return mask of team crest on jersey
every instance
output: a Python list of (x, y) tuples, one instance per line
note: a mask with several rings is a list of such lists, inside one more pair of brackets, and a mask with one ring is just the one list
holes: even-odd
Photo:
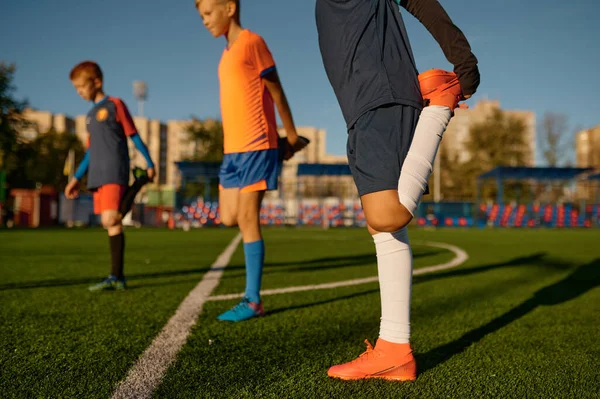
[(109, 112), (108, 111), (106, 108), (101, 108), (97, 111), (96, 115), (96, 119), (98, 122), (102, 122), (108, 119)]

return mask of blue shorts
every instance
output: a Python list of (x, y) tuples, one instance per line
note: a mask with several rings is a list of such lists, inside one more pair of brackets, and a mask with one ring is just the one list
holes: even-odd
[(220, 168), (219, 177), (220, 188), (240, 188), (240, 192), (251, 192), (269, 190), (276, 190), (278, 186), (278, 179), (280, 168), (279, 158), (277, 149), (264, 150), (225, 154)]

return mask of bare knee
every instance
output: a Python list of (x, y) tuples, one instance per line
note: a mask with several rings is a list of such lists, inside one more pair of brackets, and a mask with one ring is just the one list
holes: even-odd
[(119, 226), (121, 221), (119, 216), (115, 211), (114, 215), (113, 213), (109, 214), (103, 214), (101, 217), (101, 221), (104, 228), (108, 230), (109, 229)]
[(383, 190), (385, 191), (375, 192), (361, 196), (361, 200), (363, 207), (367, 223), (370, 227), (370, 231), (385, 232), (394, 232), (403, 228), (409, 224), (412, 219), (412, 215), (405, 206), (400, 203), (397, 190)]
[(228, 227), (233, 227), (238, 225), (238, 219), (237, 210), (232, 209), (232, 207), (224, 207), (220, 209), (219, 219), (220, 218), (222, 224)]
[(377, 220), (372, 220), (367, 222), (369, 227), (371, 228), (370, 232), (387, 232), (391, 233), (399, 230), (406, 226), (409, 222), (401, 223), (395, 223), (391, 221), (383, 220), (379, 220), (375, 219)]
[(412, 221), (412, 215), (407, 211), (405, 212), (398, 212), (391, 214), (384, 212), (376, 212), (366, 217), (370, 233), (377, 232), (395, 232), (407, 226)]
[(239, 188), (224, 188), (219, 191), (219, 218), (222, 224), (229, 227), (238, 226), (238, 219), (237, 215), (239, 203)]
[(236, 215), (228, 213), (225, 213), (219, 216), (222, 224), (228, 227), (233, 227), (237, 225), (238, 223)]
[(242, 229), (257, 225), (258, 225), (259, 217), (258, 212), (251, 209), (245, 209), (238, 214), (238, 224)]

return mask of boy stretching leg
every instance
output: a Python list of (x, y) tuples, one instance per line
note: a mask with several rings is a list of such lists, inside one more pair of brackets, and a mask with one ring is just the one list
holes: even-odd
[[(426, 185), (441, 138), (459, 101), (471, 97), (480, 82), (477, 62), (464, 35), (452, 22), (437, 0), (316, 0), (316, 19), (321, 53), (325, 69), (346, 120), (348, 131), (347, 154), (353, 177), (358, 189), (368, 226), (376, 247), (382, 311), (379, 337), (374, 348), (367, 341), (367, 351), (351, 362), (331, 367), (328, 376), (344, 379), (382, 378), (392, 380), (416, 380), (416, 365), (410, 345), (410, 302), (412, 279), (412, 255), (406, 227), (411, 220)], [(431, 89), (431, 74), (423, 74), (421, 91), (415, 62), (398, 5), (405, 8), (423, 24), (441, 46), (447, 59), (454, 65), (458, 84), (451, 83), (455, 76), (435, 72), (438, 85)]]

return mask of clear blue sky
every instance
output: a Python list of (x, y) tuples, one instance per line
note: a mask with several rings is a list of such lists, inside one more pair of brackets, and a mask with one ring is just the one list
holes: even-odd
[[(0, 59), (17, 65), (16, 83), (18, 97), (27, 98), (33, 107), (73, 116), (87, 112), (90, 107), (77, 96), (68, 79), (68, 72), (73, 65), (84, 59), (95, 59), (104, 70), (106, 93), (125, 99), (134, 114), (137, 108), (132, 94), (132, 81), (145, 80), (149, 87), (149, 99), (144, 110), (147, 116), (163, 120), (189, 118), (192, 114), (201, 117), (219, 117), (217, 66), (225, 40), (212, 38), (204, 28), (191, 0), (107, 0), (90, 2), (77, 0), (20, 0), (4, 3), (0, 17)], [(449, 14), (467, 36), (480, 63), (482, 83), (471, 104), (483, 97), (500, 101), (503, 108), (533, 110), (540, 119), (546, 110), (567, 114), (571, 128), (600, 125), (600, 26), (598, 22), (600, 2), (596, 0), (559, 1), (521, 0), (488, 1), (474, 0), (441, 0)], [(327, 151), (344, 155), (346, 136), (344, 121), (323, 69), (319, 52), (314, 17), (314, 0), (242, 0), (242, 24), (262, 35), (273, 52), (297, 125), (311, 125), (326, 129), (328, 133)], [(437, 67), (451, 69), (437, 44), (415, 19), (403, 10), (419, 71)]]

